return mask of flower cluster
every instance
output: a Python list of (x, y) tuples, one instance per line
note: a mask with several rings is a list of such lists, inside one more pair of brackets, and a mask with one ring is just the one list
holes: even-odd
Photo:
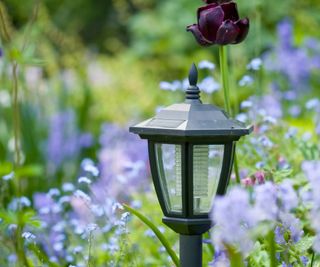
[(102, 132), (100, 139), (101, 148), (99, 152), (99, 167), (101, 171), (101, 179), (92, 185), (92, 190), (97, 197), (103, 199), (105, 195), (111, 196), (117, 199), (126, 199), (132, 192), (136, 192), (140, 190), (149, 190), (150, 184), (148, 180), (150, 176), (150, 170), (148, 162), (148, 155), (147, 144), (137, 136), (130, 133), (125, 129), (119, 126), (112, 124), (106, 124), (102, 126)]
[(47, 155), (48, 165), (49, 171), (53, 173), (60, 168), (63, 163), (78, 156), (81, 150), (81, 149), (90, 147), (94, 141), (90, 133), (82, 133), (77, 129), (76, 124), (76, 120), (75, 113), (71, 110), (66, 110), (68, 111), (59, 112), (53, 115), (50, 120), (49, 130), (49, 134), (47, 142)]
[[(299, 203), (298, 196), (295, 191), (290, 180), (284, 180), (281, 184), (277, 185), (269, 182), (255, 186), (251, 194), (246, 190), (240, 187), (233, 187), (226, 196), (219, 196), (215, 198), (214, 204), (211, 215), (214, 224), (212, 234), (213, 245), (221, 252), (214, 261), (212, 266), (219, 266), (220, 259), (225, 262), (230, 248), (239, 250), (244, 257), (250, 257), (258, 238), (265, 237), (274, 231), (275, 233), (275, 242), (286, 248), (298, 243), (304, 234), (300, 220), (296, 217), (294, 212)], [(280, 253), (277, 255), (280, 263), (285, 260), (285, 255)]]

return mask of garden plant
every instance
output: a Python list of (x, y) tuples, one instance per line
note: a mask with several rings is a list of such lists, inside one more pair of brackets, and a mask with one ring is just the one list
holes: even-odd
[(230, 181), (225, 195), (213, 197), (210, 218), (213, 226), (203, 237), (203, 266), (228, 267), (301, 267), (320, 267), (320, 31), (320, 2), (313, 0), (252, 1), (238, 0), (176, 0), (126, 0), (90, 1), (28, 0), (22, 5), (20, 0), (0, 1), (0, 267), (34, 267), (38, 266), (61, 267), (138, 267), (179, 266), (179, 243), (177, 234), (162, 223), (162, 214), (151, 178), (147, 143), (128, 131), (129, 127), (161, 111), (164, 106), (185, 101), (185, 92), (189, 85), (186, 75), (193, 61), (197, 67), (199, 76), (198, 84), (203, 102), (223, 107), (231, 117), (253, 127), (253, 132), (238, 142)]

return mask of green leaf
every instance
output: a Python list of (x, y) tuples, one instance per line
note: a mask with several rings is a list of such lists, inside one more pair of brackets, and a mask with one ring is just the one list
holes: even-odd
[(16, 170), (16, 173), (17, 177), (36, 177), (41, 176), (44, 172), (43, 166), (34, 164), (36, 165), (30, 165), (24, 166)]
[(239, 251), (232, 246), (226, 245), (226, 246), (228, 253), (230, 261), (230, 263), (231, 267), (245, 267), (242, 255)]
[(12, 163), (8, 162), (3, 162), (5, 163), (0, 163), (0, 176), (3, 176), (8, 174), (12, 172), (13, 168), (13, 167)]
[(35, 243), (30, 243), (28, 246), (28, 247), (37, 257), (41, 263), (45, 263), (46, 264), (50, 267), (59, 267), (59, 265), (55, 263), (50, 261), (48, 257), (43, 250), (38, 247)]
[(179, 267), (179, 260), (176, 254), (171, 247), (168, 241), (165, 237), (159, 230), (156, 225), (155, 225), (146, 217), (138, 211), (129, 206), (125, 204), (123, 204), (124, 208), (128, 211), (136, 216), (151, 229), (165, 248), (172, 260), (175, 264), (178, 267)]
[(41, 222), (37, 219), (36, 219), (35, 215), (36, 215), (34, 211), (32, 210), (28, 210), (23, 213), (22, 219), (24, 224), (35, 227), (36, 228), (40, 228), (41, 226)]
[(20, 50), (16, 48), (11, 48), (13, 49), (9, 50), (9, 58), (14, 61), (20, 62), (22, 58), (22, 55)]
[(279, 172), (279, 170), (272, 173), (274, 178), (275, 183), (276, 182), (280, 182), (289, 177), (292, 175), (293, 171), (292, 169), (283, 169), (285, 170), (280, 170)]
[(312, 245), (314, 241), (315, 237), (307, 236), (302, 237), (299, 241), (299, 242), (296, 243), (294, 247), (296, 251), (300, 252), (304, 252), (308, 250)]

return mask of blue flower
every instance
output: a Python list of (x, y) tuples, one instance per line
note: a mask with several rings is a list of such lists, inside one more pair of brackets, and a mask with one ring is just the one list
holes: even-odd
[(262, 58), (256, 58), (252, 59), (250, 63), (247, 65), (247, 69), (249, 70), (253, 70), (256, 71), (260, 69), (263, 63), (261, 59)]
[(220, 85), (213, 77), (209, 76), (205, 78), (198, 84), (199, 89), (204, 92), (208, 94), (210, 94), (219, 90), (220, 89)]
[(243, 76), (241, 80), (239, 82), (239, 86), (243, 87), (245, 86), (249, 86), (253, 84), (254, 80), (251, 76), (247, 75)]
[(215, 64), (207, 60), (203, 60), (198, 63), (198, 67), (199, 69), (203, 69), (214, 70), (215, 68)]

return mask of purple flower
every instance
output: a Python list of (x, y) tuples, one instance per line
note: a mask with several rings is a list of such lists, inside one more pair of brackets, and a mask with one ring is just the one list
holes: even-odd
[(223, 247), (223, 244), (231, 244), (236, 246), (245, 254), (251, 250), (254, 244), (251, 238), (248, 230), (252, 228), (257, 222), (259, 218), (257, 218), (250, 205), (249, 196), (246, 190), (236, 187), (231, 189), (226, 197), (216, 197), (211, 216), (214, 223), (213, 234), (213, 242), (215, 246)]
[(92, 143), (92, 138), (90, 134), (86, 133), (80, 133), (76, 126), (76, 120), (74, 112), (70, 110), (66, 111), (60, 112), (51, 117), (50, 124), (49, 134), (47, 142), (47, 156), (50, 170), (53, 172), (62, 165), (61, 164), (67, 160), (70, 160), (76, 157), (80, 152), (82, 148), (89, 147)]
[(254, 175), (255, 178), (258, 184), (264, 184), (265, 182), (265, 173), (262, 171), (257, 171)]
[(311, 55), (306, 47), (295, 47), (293, 43), (293, 25), (289, 20), (285, 20), (280, 22), (278, 26), (278, 35), (279, 41), (273, 52), (266, 55), (266, 68), (273, 71), (283, 74), (287, 79), (291, 88), (296, 91), (300, 91), (309, 88), (309, 83), (310, 77), (312, 70), (320, 68), (319, 63), (319, 58)]
[(148, 180), (150, 173), (148, 161), (148, 155), (147, 144), (144, 140), (140, 140), (137, 136), (130, 133), (119, 126), (111, 124), (107, 124), (102, 127), (102, 133), (100, 137), (100, 142), (102, 147), (99, 153), (99, 165), (101, 172), (101, 179), (96, 183), (92, 185), (92, 189), (97, 197), (104, 199), (106, 194), (115, 198), (119, 197), (123, 197), (127, 198), (133, 192), (144, 189), (149, 189), (150, 184)]
[(286, 213), (280, 213), (280, 220), (282, 224), (282, 227), (290, 233), (290, 239), (293, 243), (297, 243), (300, 240), (304, 233), (301, 226), (300, 220), (293, 215), (294, 214)]
[(222, 250), (221, 251), (217, 245), (215, 248), (215, 252), (213, 261), (209, 263), (209, 266), (212, 267), (228, 267), (230, 266), (230, 262), (227, 255), (226, 251)]
[(260, 220), (269, 220), (273, 221), (276, 220), (278, 212), (277, 199), (277, 189), (275, 185), (270, 182), (266, 182), (265, 184), (260, 185), (255, 188), (255, 193), (254, 197), (255, 201), (255, 208), (256, 212), (258, 215)]
[(204, 92), (208, 94), (210, 94), (214, 92), (219, 90), (220, 88), (220, 84), (212, 77), (205, 77), (198, 85), (199, 89)]
[(298, 197), (295, 190), (294, 189), (290, 180), (284, 180), (278, 187), (278, 196), (281, 202), (281, 208), (286, 212), (287, 212), (297, 207), (298, 205)]
[(302, 164), (302, 169), (304, 172), (310, 183), (311, 193), (308, 197), (308, 201), (309, 200), (312, 207), (312, 209), (310, 212), (310, 216), (311, 224), (316, 233), (316, 235), (313, 246), (314, 250), (319, 253), (320, 251), (320, 193), (319, 195), (320, 189), (320, 161), (304, 161)]
[(274, 231), (275, 235), (275, 239), (276, 243), (282, 245), (286, 244), (286, 242), (284, 238), (284, 235), (285, 231), (283, 227), (277, 226), (276, 227)]
[(236, 3), (229, 1), (225, 3), (216, 3), (219, 1), (215, 1), (215, 3), (211, 3), (205, 6), (200, 7), (197, 12), (198, 22), (199, 23), (187, 26), (187, 31), (192, 32), (198, 43), (203, 46), (209, 46), (215, 44), (223, 45), (232, 44), (237, 44), (243, 41), (246, 37), (248, 33), (249, 29), (249, 19), (247, 18), (239, 20), (239, 17)]

